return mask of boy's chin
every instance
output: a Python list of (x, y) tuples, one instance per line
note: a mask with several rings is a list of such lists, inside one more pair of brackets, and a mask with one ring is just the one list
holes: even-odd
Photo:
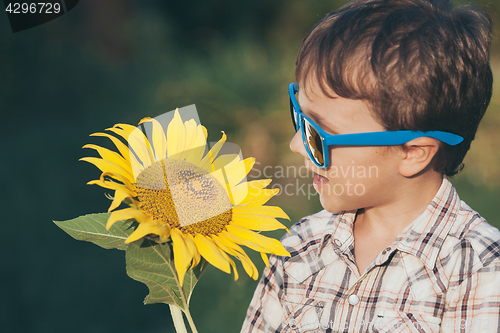
[(344, 211), (353, 211), (362, 208), (357, 205), (353, 203), (349, 203), (343, 202), (342, 201), (341, 197), (324, 197), (320, 194), (320, 202), (323, 208), (330, 213), (335, 214)]

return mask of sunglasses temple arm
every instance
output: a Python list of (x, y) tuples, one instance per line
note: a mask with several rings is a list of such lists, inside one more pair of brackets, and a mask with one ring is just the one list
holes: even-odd
[(324, 140), (326, 145), (357, 145), (361, 146), (370, 145), (398, 145), (403, 144), (417, 138), (424, 137), (430, 137), (441, 141), (450, 145), (456, 145), (463, 141), (463, 137), (452, 133), (440, 131), (429, 131), (429, 132), (402, 130), (404, 131), (368, 132), (370, 133), (358, 133), (348, 134), (329, 136)]

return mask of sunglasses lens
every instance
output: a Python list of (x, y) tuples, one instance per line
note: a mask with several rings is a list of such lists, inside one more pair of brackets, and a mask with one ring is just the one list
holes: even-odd
[(291, 98), (290, 101), (290, 106), (291, 116), (295, 131), (296, 133), (298, 130), (298, 114), (295, 110), (295, 106), (294, 108)]
[(311, 155), (315, 160), (318, 165), (323, 166), (325, 165), (324, 161), (323, 144), (322, 140), (319, 134), (313, 126), (305, 119), (303, 119), (302, 127), (304, 132), (305, 138), (306, 143)]

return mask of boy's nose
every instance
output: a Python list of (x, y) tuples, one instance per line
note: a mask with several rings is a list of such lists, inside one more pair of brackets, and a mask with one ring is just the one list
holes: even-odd
[(309, 156), (304, 145), (302, 138), (302, 134), (301, 130), (300, 130), (295, 133), (290, 143), (290, 149), (294, 152), (303, 156), (304, 158), (309, 159)]

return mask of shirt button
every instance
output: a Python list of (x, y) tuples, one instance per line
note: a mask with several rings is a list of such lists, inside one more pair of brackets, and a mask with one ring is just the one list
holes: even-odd
[(350, 297), (349, 295), (348, 301), (351, 305), (355, 305), (359, 303), (359, 297), (356, 295), (351, 295)]
[(391, 251), (391, 247), (387, 247), (387, 248), (383, 250), (382, 255), (384, 255), (389, 252)]
[(340, 240), (336, 239), (334, 239), (334, 243), (336, 246), (341, 247), (342, 246), (342, 242)]

